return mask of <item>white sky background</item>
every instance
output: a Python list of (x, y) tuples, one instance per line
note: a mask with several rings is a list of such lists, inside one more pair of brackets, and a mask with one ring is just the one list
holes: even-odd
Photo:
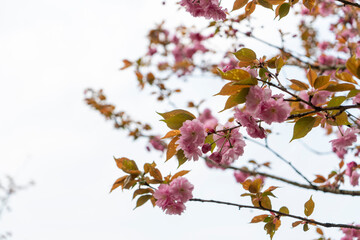
[[(87, 107), (83, 100), (83, 90), (89, 87), (96, 89), (103, 88), (110, 101), (120, 109), (127, 110), (134, 117), (157, 125), (157, 129), (166, 130), (155, 111), (170, 111), (171, 107), (160, 104), (144, 93), (140, 96), (132, 71), (120, 72), (121, 60), (125, 58), (133, 59), (145, 53), (146, 31), (164, 18), (170, 21), (169, 26), (198, 21), (204, 24), (206, 20), (194, 19), (184, 11), (178, 12), (176, 7), (162, 6), (161, 1), (81, 0), (46, 1), (4, 0), (0, 2), (0, 107), (0, 173), (12, 175), (19, 184), (33, 179), (37, 185), (17, 194), (10, 203), (13, 210), (2, 215), (0, 221), (0, 232), (11, 231), (15, 240), (107, 239), (216, 239), (267, 239), (262, 224), (247, 224), (255, 213), (244, 209), (239, 212), (236, 208), (187, 202), (187, 211), (181, 216), (169, 216), (148, 204), (134, 211), (135, 201), (131, 201), (131, 192), (118, 190), (108, 195), (111, 185), (122, 173), (116, 166), (112, 158), (124, 156), (137, 160), (150, 162), (156, 160), (164, 171), (176, 171), (175, 163), (162, 165), (164, 158), (154, 152), (148, 153), (144, 148), (143, 142), (133, 142), (96, 112)], [(304, 203), (312, 194), (316, 204), (315, 213), (311, 216), (317, 220), (343, 223), (360, 222), (359, 215), (360, 211), (351, 197), (341, 197), (296, 189), (277, 182), (268, 181), (268, 184), (287, 187), (274, 192), (281, 198), (273, 200), (274, 209), (287, 205), (292, 213), (302, 216)], [(238, 197), (243, 191), (240, 185), (236, 185), (231, 172), (213, 171), (207, 169), (202, 162), (184, 164), (183, 169), (193, 169), (188, 177), (195, 186), (194, 196), (250, 204), (248, 199)], [(273, 147), (289, 158), (312, 179), (313, 169), (324, 169), (324, 174), (336, 166), (337, 161), (331, 156), (319, 157), (305, 151), (301, 144), (293, 143), (288, 145), (292, 130), (290, 124), (283, 137), (274, 137)], [(262, 162), (273, 160), (277, 173), (301, 181), (291, 170), (263, 149), (256, 148), (249, 143), (244, 160), (254, 158)], [(290, 229), (291, 220), (283, 219), (283, 227), (275, 234), (275, 239), (315, 239), (314, 229), (304, 234), (300, 229)], [(201, 90), (206, 98), (218, 91), (221, 83), (211, 79), (198, 79), (193, 89), (188, 89), (185, 96), (197, 96), (200, 86), (210, 86)], [(273, 21), (270, 10), (257, 11), (259, 21), (290, 26), (288, 21)], [(321, 144), (321, 134), (309, 134), (308, 140), (324, 151), (329, 151), (329, 144)], [(223, 106), (225, 99), (212, 97), (208, 104), (218, 111)], [(250, 42), (247, 46), (257, 50), (259, 54), (268, 54), (270, 50), (263, 48), (256, 42)], [(267, 40), (275, 35), (275, 28), (264, 29)], [(324, 231), (340, 238), (339, 231)], [(226, 7), (231, 8), (232, 1), (223, 1)], [(295, 73), (289, 70), (286, 74), (291, 76)], [(261, 13), (269, 15), (266, 19)]]

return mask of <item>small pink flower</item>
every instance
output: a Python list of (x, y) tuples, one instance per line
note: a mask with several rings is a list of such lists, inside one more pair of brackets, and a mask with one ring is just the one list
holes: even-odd
[(152, 146), (155, 149), (160, 151), (164, 151), (166, 146), (164, 144), (161, 140), (159, 136), (154, 136), (156, 137), (151, 138), (149, 142)]
[(261, 102), (269, 100), (271, 96), (271, 90), (269, 89), (263, 89), (256, 85), (256, 86), (251, 87), (247, 96), (246, 97), (246, 109), (249, 113), (253, 113), (256, 115), (258, 108), (258, 107)]
[(165, 213), (171, 215), (181, 215), (181, 214), (186, 208), (184, 204), (185, 203), (179, 202), (175, 203), (173, 203), (169, 205), (168, 206)]
[(170, 186), (166, 184), (161, 184), (157, 190), (155, 191), (153, 195), (156, 200), (157, 198), (156, 205), (164, 210), (171, 204), (173, 203), (173, 199), (171, 195), (170, 188)]
[(332, 93), (328, 91), (319, 91), (315, 93), (311, 100), (311, 103), (316, 106), (325, 104), (327, 99), (331, 94), (332, 96)]
[(186, 178), (182, 177), (178, 177), (170, 183), (170, 192), (175, 201), (179, 201), (184, 203), (186, 202), (193, 197), (192, 192), (194, 188), (194, 187)]
[(359, 177), (360, 177), (359, 173), (358, 173), (355, 171), (354, 171), (351, 176), (350, 178), (350, 182), (352, 186), (356, 186), (359, 185)]
[(195, 17), (200, 17), (200, 16), (204, 17), (208, 19), (221, 20), (225, 20), (226, 18), (225, 9), (223, 10), (219, 5), (219, 1), (217, 0), (180, 0), (180, 5), (185, 7), (188, 12)]
[(183, 150), (186, 157), (190, 160), (192, 159), (197, 160), (202, 154), (201, 150), (198, 148), (203, 145), (205, 140), (206, 134), (204, 127), (204, 125), (197, 119), (191, 120), (193, 121), (187, 120), (185, 121), (180, 129), (181, 135), (177, 143), (179, 144), (177, 148), (177, 150), (181, 149)]
[[(244, 151), (245, 143), (240, 132), (236, 129), (229, 130), (223, 131), (219, 131), (222, 130), (229, 129), (234, 127), (234, 124), (227, 122), (224, 127), (218, 125), (217, 129), (219, 132), (214, 136), (214, 140), (216, 143), (218, 150), (212, 154), (209, 158), (214, 157), (212, 158), (217, 158), (218, 161), (219, 156), (222, 156), (220, 164), (229, 165), (237, 159), (238, 157), (243, 155)], [(217, 155), (214, 154), (217, 153)]]
[(265, 130), (257, 124), (256, 120), (247, 112), (243, 112), (238, 109), (235, 109), (235, 113), (236, 112), (234, 116), (237, 121), (243, 126), (246, 127), (246, 130), (249, 135), (250, 136), (254, 138), (265, 138)]
[(262, 101), (259, 107), (260, 109), (258, 116), (262, 121), (263, 119), (266, 123), (270, 124), (273, 122), (279, 122), (279, 123), (283, 122), (289, 117), (291, 110), (291, 108), (287, 102), (284, 102), (282, 98), (275, 100), (272, 98), (267, 101)]
[(234, 170), (234, 175), (237, 182), (239, 183), (243, 183), (250, 175), (249, 173), (246, 173), (239, 170), (235, 171)]
[(335, 65), (336, 61), (336, 58), (332, 56), (328, 56), (324, 54), (323, 54), (319, 56), (318, 59), (319, 63), (322, 65), (331, 66)]
[(329, 42), (323, 41), (325, 42), (319, 42), (317, 46), (318, 46), (318, 47), (321, 51), (325, 51), (328, 47), (329, 49), (329, 44), (330, 46)]
[(360, 132), (359, 131), (358, 129), (352, 128), (348, 128), (343, 134), (343, 136), (341, 136), (338, 138), (330, 141), (332, 144), (332, 146), (336, 153), (338, 151), (340, 152), (345, 150), (346, 152), (346, 147), (351, 146), (357, 139), (356, 133)]
[(218, 124), (218, 120), (211, 114), (211, 110), (207, 108), (206, 108), (201, 115), (200, 115), (198, 119), (204, 124), (204, 128), (207, 130), (214, 130), (217, 124)]
[(350, 177), (351, 177), (352, 174), (354, 170), (357, 166), (356, 162), (354, 161), (351, 162), (347, 164), (347, 168), (345, 172), (346, 175)]

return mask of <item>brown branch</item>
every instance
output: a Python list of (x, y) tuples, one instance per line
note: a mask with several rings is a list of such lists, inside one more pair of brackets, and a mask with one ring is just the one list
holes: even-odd
[(338, 189), (334, 189), (332, 188), (319, 186), (302, 184), (294, 181), (270, 174), (262, 172), (248, 170), (246, 169), (234, 167), (233, 166), (219, 165), (222, 167), (228, 169), (237, 170), (254, 175), (259, 175), (267, 177), (276, 180), (301, 188), (307, 189), (329, 193), (343, 195), (360, 196), (360, 191), (355, 191)]
[(196, 198), (193, 198), (188, 201), (200, 202), (205, 203), (213, 203), (238, 207), (239, 208), (243, 208), (254, 209), (264, 211), (269, 211), (273, 213), (277, 214), (280, 216), (285, 216), (297, 219), (310, 223), (322, 226), (328, 228), (342, 228), (359, 229), (360, 231), (360, 227), (358, 226), (349, 225), (345, 224), (327, 223), (320, 222), (315, 220), (309, 219), (302, 217), (290, 214), (286, 214), (279, 211), (274, 210), (270, 209), (252, 206), (239, 204), (221, 201), (213, 200), (208, 200)]
[(348, 109), (356, 108), (360, 108), (360, 105), (358, 104), (354, 105), (349, 105), (333, 107), (324, 107), (326, 108), (317, 107), (319, 108), (312, 111), (306, 112), (305, 113), (293, 114), (288, 117), (288, 120), (296, 118), (305, 116), (309, 114), (317, 113), (322, 111), (339, 110), (341, 112), (342, 112)]
[(360, 5), (356, 3), (351, 2), (344, 0), (335, 0), (340, 2), (343, 3), (346, 7), (346, 5), (350, 5), (355, 7), (360, 8)]

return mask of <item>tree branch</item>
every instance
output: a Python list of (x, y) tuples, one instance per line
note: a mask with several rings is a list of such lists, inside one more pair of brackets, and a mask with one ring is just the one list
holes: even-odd
[(350, 5), (355, 7), (360, 8), (360, 5), (356, 3), (351, 2), (344, 0), (335, 0), (340, 2), (343, 3), (346, 7), (346, 5)]
[(245, 136), (244, 135), (244, 139), (245, 139), (252, 142), (265, 148), (271, 152), (281, 160), (287, 164), (300, 176), (306, 181), (308, 182), (311, 187), (316, 188), (316, 186), (312, 184), (310, 180), (305, 177), (291, 162), (287, 160), (274, 150), (267, 145), (269, 144), (263, 144)]
[(310, 223), (322, 226), (328, 228), (345, 228), (356, 229), (360, 230), (360, 227), (351, 225), (343, 224), (329, 223), (325, 223), (314, 220), (309, 219), (302, 217), (290, 214), (286, 214), (278, 211), (264, 208), (246, 205), (239, 204), (214, 200), (208, 200), (196, 198), (193, 198), (188, 201), (200, 202), (205, 203), (213, 203), (238, 207), (239, 208), (243, 208), (254, 209), (264, 211), (269, 211), (273, 213), (277, 214), (280, 216), (285, 216), (297, 219)]

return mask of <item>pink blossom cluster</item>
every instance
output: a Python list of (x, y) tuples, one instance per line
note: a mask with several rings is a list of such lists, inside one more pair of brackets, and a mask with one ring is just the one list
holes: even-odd
[(243, 126), (246, 127), (246, 130), (249, 135), (250, 136), (254, 138), (265, 138), (265, 131), (256, 121), (251, 115), (250, 113), (246, 111), (242, 111), (238, 109), (235, 109), (235, 113), (234, 116), (237, 121)]
[[(190, 33), (189, 37), (191, 41), (191, 43), (189, 44), (185, 44), (181, 42), (179, 38), (175, 35), (171, 38), (171, 42), (175, 45), (174, 49), (172, 51), (175, 61), (175, 64), (179, 64), (187, 60), (192, 60), (194, 55), (199, 52), (206, 53), (208, 50), (203, 44), (202, 42), (207, 39), (211, 37), (212, 37), (212, 35), (206, 36), (204, 36), (199, 33)], [(188, 67), (182, 70), (185, 71), (179, 75), (183, 75), (191, 71), (193, 67)]]
[[(155, 149), (163, 152), (164, 151), (166, 147), (165, 143), (162, 142), (160, 137), (158, 136), (154, 136), (156, 137), (152, 137), (149, 142), (151, 146)], [(147, 149), (150, 150), (150, 148)]]
[(318, 58), (318, 62), (322, 65), (330, 66), (334, 66), (336, 63), (336, 59), (335, 57), (323, 54), (321, 54)]
[[(252, 116), (252, 118), (258, 118), (263, 121), (264, 121), (268, 124), (275, 122), (279, 122), (279, 123), (283, 122), (287, 119), (291, 112), (291, 108), (288, 103), (283, 100), (283, 95), (281, 94), (272, 95), (272, 91), (268, 88), (264, 89), (256, 85), (250, 88), (248, 95), (246, 97), (246, 112)], [(245, 115), (238, 119), (246, 122), (241, 119), (248, 115)], [(240, 117), (238, 111), (238, 117)]]
[(173, 215), (180, 215), (186, 208), (184, 204), (186, 202), (193, 197), (192, 192), (194, 187), (186, 178), (182, 177), (178, 177), (169, 184), (161, 184), (157, 190), (155, 191), (153, 195), (157, 201), (156, 200), (156, 205), (162, 209), (166, 214)]
[(213, 152), (209, 157), (211, 160), (219, 164), (228, 165), (235, 161), (238, 157), (243, 155), (244, 151), (245, 143), (241, 134), (235, 127), (233, 123), (228, 122), (223, 126), (218, 125), (216, 129), (216, 134), (214, 134), (213, 138), (216, 143), (217, 151)]
[(356, 133), (359, 133), (360, 131), (359, 129), (352, 128), (348, 128), (345, 132), (341, 134), (338, 138), (330, 141), (332, 144), (333, 151), (337, 154), (339, 158), (343, 159), (345, 154), (347, 153), (347, 149), (346, 148), (350, 146), (355, 142), (357, 141), (357, 138)]
[(210, 132), (214, 131), (214, 130), (218, 123), (218, 120), (211, 114), (211, 110), (207, 108), (203, 111), (203, 113), (198, 117), (199, 121), (203, 123), (205, 128), (206, 132)]
[[(327, 98), (331, 96), (332, 94), (331, 92), (323, 90), (322, 91), (318, 91), (314, 93), (312, 91), (308, 91), (302, 90), (304, 91), (300, 91), (299, 96), (302, 99), (306, 101), (309, 101), (311, 94), (311, 103), (316, 106), (319, 106), (324, 104), (327, 102)], [(308, 109), (311, 108), (309, 105), (305, 104), (304, 103), (304, 107)]]
[(204, 17), (207, 19), (221, 20), (225, 20), (226, 18), (226, 12), (225, 14), (226, 9), (222, 9), (219, 5), (219, 1), (217, 0), (180, 0), (180, 5), (185, 7), (188, 12), (193, 16), (196, 17)]
[(319, 14), (323, 17), (330, 16), (328, 15), (332, 14), (334, 9), (333, 4), (333, 0), (324, 0), (326, 1), (321, 1), (318, 5)]
[(356, 163), (356, 162), (353, 161), (347, 164), (347, 168), (345, 172), (346, 175), (349, 176), (351, 185), (354, 186), (360, 185), (359, 184), (359, 179), (360, 175), (356, 170), (358, 166)]
[(243, 183), (250, 175), (250, 174), (239, 170), (235, 170), (237, 171), (234, 171), (234, 176), (237, 182), (239, 183)]
[[(342, 240), (354, 240), (354, 238), (360, 239), (360, 230), (355, 229), (343, 228), (341, 229), (344, 234), (346, 235), (340, 239)], [(360, 225), (356, 225), (356, 226), (360, 226)]]
[(197, 160), (202, 154), (201, 150), (199, 149), (204, 143), (206, 136), (204, 125), (200, 120), (196, 119), (193, 120), (187, 120), (185, 121), (180, 129), (179, 128), (181, 135), (177, 142), (178, 144), (177, 150), (183, 149), (181, 150), (183, 150), (186, 157), (190, 160), (192, 159)]

